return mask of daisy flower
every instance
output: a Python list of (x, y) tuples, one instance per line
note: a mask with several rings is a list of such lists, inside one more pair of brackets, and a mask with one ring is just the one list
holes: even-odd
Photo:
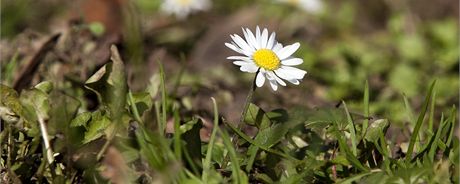
[(266, 28), (262, 31), (257, 26), (255, 36), (247, 27), (246, 29), (242, 28), (245, 39), (236, 34), (230, 36), (234, 42), (225, 44), (227, 47), (243, 55), (244, 56), (231, 56), (226, 59), (233, 60), (233, 64), (240, 66), (240, 70), (244, 72), (256, 73), (256, 86), (260, 87), (264, 85), (266, 79), (274, 91), (278, 90), (278, 85), (286, 86), (285, 80), (293, 84), (298, 85), (300, 80), (302, 79), (307, 72), (298, 68), (292, 67), (303, 63), (302, 59), (293, 57), (292, 54), (299, 48), (300, 44), (296, 43), (282, 47), (284, 46), (275, 40), (276, 32), (272, 32), (270, 37)]
[(323, 3), (320, 1), (322, 0), (276, 0), (277, 2), (286, 3), (293, 5), (302, 9), (307, 12), (316, 13), (317, 13), (321, 12), (323, 8)]
[(170, 14), (174, 14), (177, 18), (182, 19), (184, 19), (189, 14), (198, 11), (202, 11), (206, 10), (211, 7), (211, 2), (208, 0), (164, 0), (162, 5), (161, 6), (162, 11), (163, 11)]

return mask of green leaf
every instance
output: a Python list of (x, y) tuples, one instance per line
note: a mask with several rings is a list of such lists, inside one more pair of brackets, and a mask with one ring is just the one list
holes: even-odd
[(93, 113), (92, 112), (92, 117), (90, 122), (89, 123), (87, 132), (85, 132), (85, 134), (83, 142), (85, 144), (97, 139), (105, 135), (105, 131), (109, 126), (111, 122), (107, 115), (103, 115), (101, 111), (97, 111)]
[(263, 129), (259, 131), (254, 139), (255, 146), (253, 143), (251, 146), (249, 146), (247, 154), (249, 155), (248, 164), (247, 162), (246, 169), (247, 173), (251, 170), (260, 146), (264, 147), (265, 148), (269, 148), (281, 141), (288, 131), (290, 130), (291, 124), (287, 123), (280, 123), (278, 124), (273, 124), (271, 127)]
[(367, 133), (364, 138), (367, 140), (367, 141), (376, 143), (378, 140), (382, 131), (384, 134), (389, 126), (389, 121), (386, 119), (379, 119), (372, 122), (367, 131)]
[(139, 93), (134, 93), (133, 96), (134, 105), (135, 104), (137, 109), (140, 116), (146, 111), (150, 110), (153, 104), (153, 102), (151, 96), (146, 92), (143, 92)]
[(31, 121), (35, 121), (37, 117), (35, 116), (39, 116), (44, 119), (48, 119), (48, 113), (50, 109), (49, 98), (48, 100), (49, 95), (44, 92), (40, 90), (33, 88), (35, 89), (26, 90), (21, 93), (20, 99), (21, 103), (28, 115), (28, 119)]
[[(7, 111), (11, 111), (14, 113), (9, 115), (14, 116), (18, 115), (21, 116), (23, 112), (23, 108), (20, 102), (19, 96), (17, 92), (13, 89), (9, 87), (2, 84), (0, 84), (0, 89), (1, 101), (0, 99), (1, 106), (6, 107)], [(11, 118), (16, 119), (15, 117), (11, 117)]]
[(262, 130), (270, 126), (271, 125), (271, 121), (270, 120), (262, 109), (256, 105), (252, 103), (250, 103), (245, 117), (244, 118), (244, 122), (245, 122), (250, 125), (256, 126), (260, 129), (258, 130)]
[(342, 155), (338, 155), (330, 161), (333, 163), (338, 164), (340, 164), (345, 166), (349, 166), (350, 164), (351, 163), (347, 160), (346, 156)]
[(49, 81), (46, 81), (42, 82), (36, 85), (34, 88), (38, 89), (44, 92), (45, 93), (49, 94), (52, 91), (53, 87), (53, 83)]
[(91, 119), (92, 115), (92, 113), (90, 112), (84, 112), (79, 114), (71, 121), (70, 126), (73, 127), (83, 126), (85, 127), (87, 126), (87, 122)]
[(107, 69), (109, 67), (111, 67), (111, 63), (104, 65), (94, 74), (85, 82), (85, 88), (86, 88), (92, 91), (97, 95), (99, 103), (102, 103), (106, 100), (102, 98), (104, 93), (103, 93), (105, 88), (104, 81), (106, 77)]
[(188, 132), (190, 130), (195, 127), (195, 125), (199, 124), (200, 120), (201, 119), (195, 119), (191, 120), (181, 125), (180, 125), (179, 129), (180, 128), (179, 130), (181, 131), (181, 134)]

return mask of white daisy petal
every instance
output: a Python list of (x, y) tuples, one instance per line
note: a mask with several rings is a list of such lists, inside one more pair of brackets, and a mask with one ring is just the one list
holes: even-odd
[(256, 71), (260, 68), (258, 67), (252, 63), (247, 63), (249, 64), (243, 65), (242, 66), (241, 65), (240, 70), (244, 72), (253, 73), (258, 72)]
[(253, 52), (247, 50), (243, 50), (236, 45), (238, 44), (234, 43), (225, 43), (226, 46), (231, 49), (241, 54), (243, 54), (247, 56), (251, 56)]
[(235, 34), (236, 35), (231, 36), (231, 37), (235, 42), (241, 49), (246, 50), (253, 52), (256, 51), (248, 45), (246, 41), (243, 40), (240, 36)]
[(303, 63), (303, 60), (299, 58), (289, 58), (287, 59), (281, 61), (281, 62), (283, 65), (292, 66), (299, 65)]
[(242, 61), (234, 61), (233, 64), (240, 66), (246, 65), (250, 62)]
[(244, 28), (242, 28), (243, 34), (245, 39), (247, 43), (251, 48), (255, 50), (256, 49), (252, 43), (251, 38), (250, 38), (248, 33), (247, 32)]
[(273, 52), (277, 53), (277, 52), (283, 48), (283, 45), (279, 43), (276, 43), (273, 48), (273, 50), (272, 48)]
[(252, 63), (254, 61), (250, 58), (245, 56), (229, 56), (231, 57), (227, 57), (227, 59), (232, 60), (236, 60), (250, 62)]
[(258, 47), (258, 48), (262, 48), (261, 41), (261, 33), (258, 25), (256, 28), (256, 43)]
[(268, 34), (268, 30), (265, 28), (262, 33), (261, 38), (261, 48), (267, 48)]
[(299, 43), (295, 43), (291, 45), (289, 45), (287, 46), (278, 51), (277, 50), (277, 54), (280, 60), (282, 60), (289, 57), (290, 56), (300, 47), (300, 44)]
[(275, 79), (276, 82), (283, 86), (286, 86), (286, 83), (280, 79), (280, 78), (275, 75), (273, 71), (269, 71), (268, 73), (267, 71), (268, 75), (270, 75), (271, 78)]
[(281, 68), (277, 69), (283, 71), (289, 75), (287, 76), (291, 76), (290, 78), (298, 79), (302, 79), (307, 72), (303, 70), (288, 66), (281, 66)]
[(276, 38), (276, 33), (274, 32), (273, 31), (269, 38), (267, 42), (267, 44), (266, 48), (268, 49), (272, 49), (274, 46), (275, 41), (276, 43), (275, 36)]
[(235, 51), (236, 52), (241, 53), (239, 54), (244, 54), (244, 52), (236, 46), (232, 44), (228, 43), (225, 43), (225, 47), (226, 46), (231, 49)]
[(292, 78), (293, 77), (288, 74), (290, 73), (286, 73), (288, 72), (284, 70), (280, 68), (280, 69), (274, 71), (277, 76), (293, 84), (298, 85), (299, 83), (300, 82), (296, 79)]
[(249, 38), (246, 38), (246, 41), (247, 39), (249, 45), (250, 45), (256, 49), (259, 49), (260, 48), (257, 43), (257, 41), (254, 35), (250, 30), (246, 28), (246, 31)]
[(264, 78), (265, 73), (262, 68), (257, 75), (256, 78), (256, 86), (258, 87), (262, 87), (265, 81), (265, 76)]
[(276, 80), (269, 80), (270, 85), (274, 91), (277, 91), (278, 87)]

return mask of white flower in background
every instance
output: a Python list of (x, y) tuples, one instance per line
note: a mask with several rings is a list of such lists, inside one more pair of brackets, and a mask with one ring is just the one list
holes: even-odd
[(162, 5), (161, 6), (162, 11), (163, 11), (170, 14), (174, 14), (177, 18), (182, 19), (184, 19), (188, 14), (193, 13), (199, 11), (203, 11), (209, 9), (212, 3), (208, 0), (164, 0)]
[(323, 9), (323, 4), (321, 0), (275, 0), (278, 2), (290, 4), (292, 5), (300, 8), (307, 12), (314, 13), (318, 13), (322, 11)]
[(267, 28), (261, 32), (258, 26), (255, 35), (247, 28), (243, 30), (245, 40), (237, 34), (230, 35), (233, 41), (232, 43), (224, 43), (227, 47), (245, 56), (231, 56), (226, 59), (234, 60), (233, 64), (240, 66), (240, 70), (244, 72), (255, 73), (257, 72), (256, 80), (256, 84), (259, 88), (264, 85), (266, 79), (275, 92), (278, 88), (278, 84), (285, 86), (287, 85), (282, 79), (296, 85), (300, 84), (299, 80), (301, 80), (307, 72), (291, 66), (303, 64), (303, 59), (293, 57), (292, 54), (299, 48), (300, 44), (296, 43), (283, 47), (283, 45), (277, 42), (275, 39), (276, 34), (274, 32), (269, 36)]

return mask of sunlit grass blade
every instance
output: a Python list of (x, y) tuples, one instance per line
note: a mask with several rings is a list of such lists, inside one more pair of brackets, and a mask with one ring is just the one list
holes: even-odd
[(350, 132), (350, 136), (352, 145), (352, 152), (354, 156), (357, 156), (357, 144), (356, 131), (353, 120), (349, 112), (345, 102), (343, 101), (342, 101), (344, 108), (346, 112), (348, 124), (348, 128)]
[(131, 90), (129, 90), (128, 95), (128, 97), (129, 105), (135, 120), (139, 122), (141, 124), (143, 124), (143, 122), (139, 114), (139, 112), (134, 101), (133, 96)]
[(434, 142), (430, 145), (430, 149), (428, 153), (428, 158), (432, 161), (434, 160), (434, 156), (438, 147), (438, 143), (437, 143), (440, 137), (442, 131), (445, 127), (447, 124), (445, 120), (444, 122), (444, 115), (442, 114), (441, 116), (440, 125), (439, 125), (435, 135), (432, 142)]
[(414, 129), (411, 136), (408, 148), (406, 155), (406, 162), (408, 162), (411, 160), (412, 154), (414, 150), (414, 146), (417, 140), (418, 135), (426, 113), (428, 108), (428, 107), (436, 81), (433, 81), (428, 91), (422, 107), (422, 111), (419, 115)]
[(367, 79), (366, 81), (364, 91), (363, 103), (364, 105), (364, 114), (365, 118), (362, 125), (362, 137), (364, 138), (367, 131), (368, 126), (369, 122), (369, 89), (369, 85)]
[(180, 122), (179, 111), (176, 109), (173, 110), (174, 114), (174, 152), (177, 159), (180, 160), (181, 158), (181, 151), (182, 153), (181, 146), (181, 137)]
[(213, 103), (214, 117), (214, 121), (213, 128), (209, 142), (207, 149), (206, 156), (203, 165), (203, 169), (202, 180), (204, 183), (208, 183), (208, 177), (211, 166), (212, 153), (215, 143), (216, 135), (218, 127), (218, 110), (217, 105), (215, 99), (211, 97), (212, 103)]
[(434, 131), (433, 129), (434, 113), (435, 109), (434, 111), (435, 106), (436, 96), (436, 91), (433, 91), (433, 94), (430, 106), (430, 109), (428, 121), (428, 125), (427, 132), (431, 135), (429, 136), (433, 135)]
[(454, 133), (456, 121), (456, 117), (457, 113), (455, 105), (452, 108), (450, 118), (449, 116), (450, 124), (450, 129), (448, 137), (446, 141), (446, 145), (450, 146)]
[(381, 172), (381, 170), (373, 170), (369, 172), (366, 172), (352, 176), (346, 179), (341, 181), (341, 182), (338, 183), (342, 184), (350, 184), (354, 183), (358, 181), (362, 178), (369, 175), (377, 172)]
[(364, 171), (368, 171), (370, 170), (366, 167), (362, 165), (362, 164), (353, 154), (348, 147), (345, 140), (342, 138), (342, 134), (341, 136), (338, 132), (334, 135), (336, 135), (337, 140), (339, 144), (339, 147), (341, 151), (345, 152), (345, 153), (347, 160), (359, 170)]
[(167, 110), (167, 106), (166, 108), (167, 100), (165, 84), (165, 75), (162, 63), (158, 61), (158, 63), (160, 74), (160, 79), (161, 97), (161, 108), (162, 106), (161, 120), (159, 123), (159, 131), (161, 136), (162, 134), (163, 136), (166, 125), (166, 121), (167, 115), (166, 116)]
[(224, 145), (228, 151), (229, 156), (230, 158), (232, 169), (232, 175), (233, 183), (237, 183), (238, 184), (243, 183), (247, 183), (247, 181), (243, 181), (242, 178), (244, 178), (241, 174), (240, 169), (240, 165), (236, 151), (234, 148), (232, 143), (231, 142), (229, 135), (225, 132), (221, 130), (217, 127), (215, 127), (221, 136), (223, 141)]

